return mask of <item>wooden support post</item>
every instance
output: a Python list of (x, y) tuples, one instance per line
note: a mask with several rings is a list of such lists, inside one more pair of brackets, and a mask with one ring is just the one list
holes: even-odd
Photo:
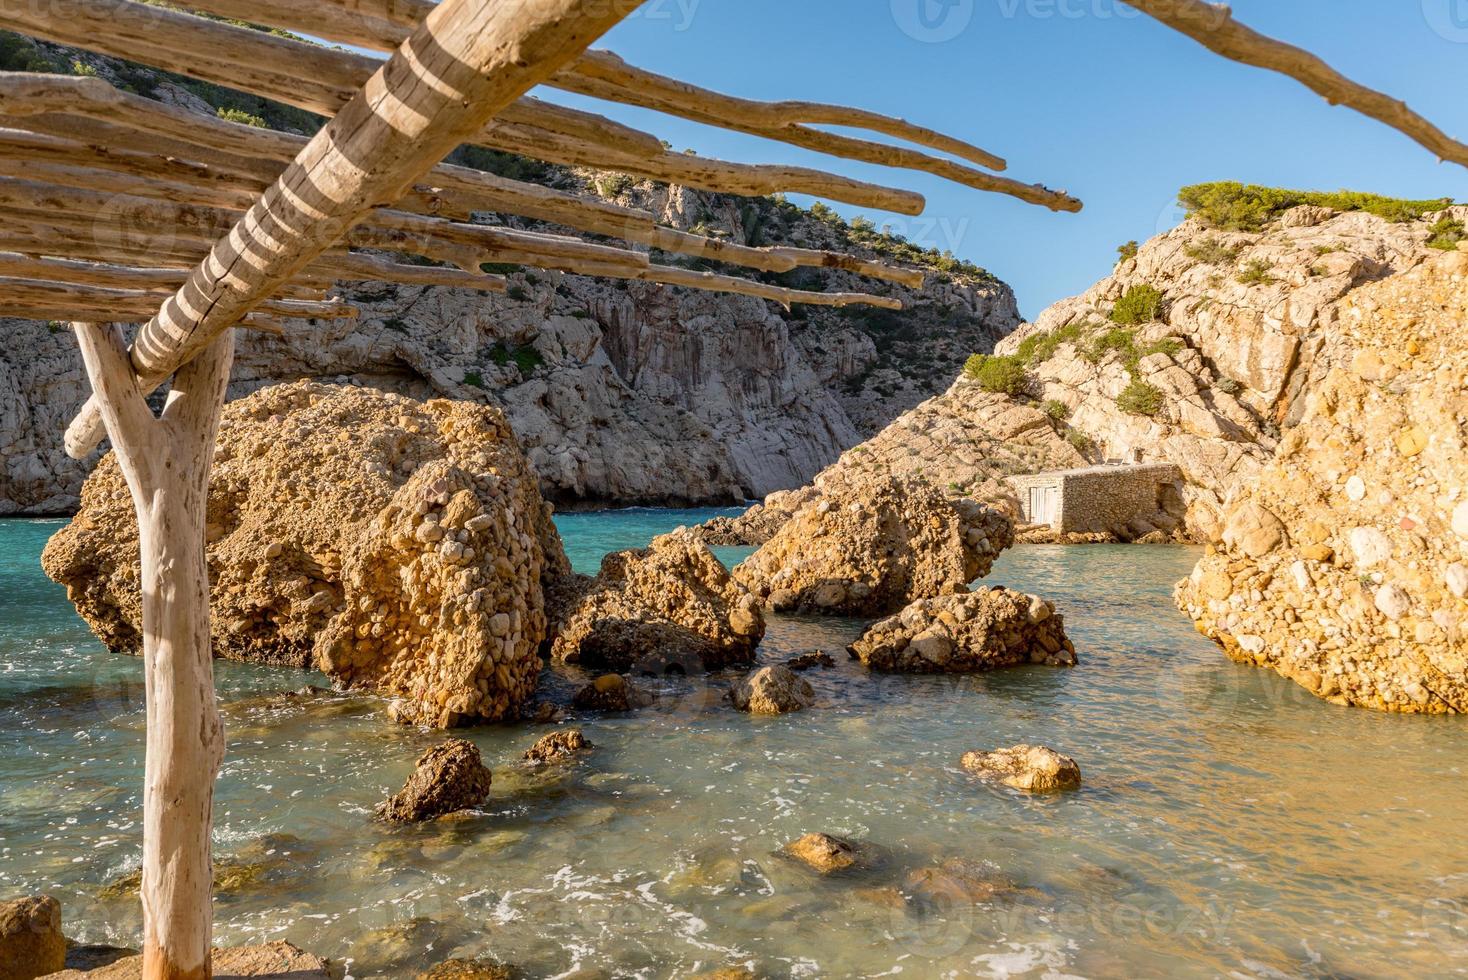
[(97, 404), (136, 508), (142, 568), (144, 657), (147, 728), (144, 800), (144, 844), (141, 893), (144, 912), (144, 980), (207, 980), (210, 976), (212, 868), (210, 854), (213, 787), (224, 753), (224, 735), (214, 691), (209, 624), (209, 586), (205, 552), (205, 518), (210, 467), (233, 354), (233, 331), (221, 332), (199, 356), (179, 371), (161, 416), (154, 418), (139, 387), (122, 338), (117, 328), (77, 322), (74, 327)]

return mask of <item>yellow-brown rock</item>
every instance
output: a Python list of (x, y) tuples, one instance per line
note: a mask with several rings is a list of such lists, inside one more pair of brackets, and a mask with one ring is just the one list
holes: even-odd
[(774, 609), (861, 616), (889, 614), (918, 599), (966, 592), (969, 583), (987, 573), (1000, 552), (1013, 543), (1013, 524), (1007, 517), (968, 498), (951, 499), (923, 480), (886, 477), (853, 479), (824, 485), (755, 554), (734, 569), (734, 578)]
[(1468, 711), (1468, 455), (1468, 333), (1468, 285), (1451, 252), (1424, 260), (1414, 268), (1357, 289), (1344, 299), (1313, 360), (1303, 412), (1284, 442), (1294, 450), (1278, 457), (1235, 496), (1226, 524), (1232, 530), (1177, 589), (1178, 605), (1235, 660), (1273, 669), (1332, 702), (1398, 712), (1439, 713)]
[[(211, 477), (206, 532), (211, 585), (211, 638), (216, 656), (269, 664), (321, 668), (343, 686), (375, 690), (396, 697), (395, 712), (402, 720), (440, 726), (513, 717), (533, 692), (546, 628), (542, 579), (566, 574), (567, 564), (547, 506), (502, 413), (487, 406), (442, 400), (423, 402), (371, 389), (300, 382), (266, 389), (226, 406)], [(138, 648), (141, 612), (136, 524), (126, 488), (113, 456), (107, 456), (87, 481), (78, 517), (49, 541), (42, 561), (101, 639), (116, 651)]]
[(869, 670), (891, 673), (974, 673), (1027, 664), (1074, 666), (1077, 661), (1075, 649), (1064, 630), (1063, 621), (1052, 603), (1036, 596), (996, 587), (967, 594), (944, 596), (916, 601), (898, 614), (873, 624), (849, 649)]

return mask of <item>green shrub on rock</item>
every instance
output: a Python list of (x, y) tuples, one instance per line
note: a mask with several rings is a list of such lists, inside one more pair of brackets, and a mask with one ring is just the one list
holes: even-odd
[(1393, 222), (1420, 220), (1426, 214), (1441, 210), (1452, 203), (1451, 199), (1421, 200), (1399, 199), (1353, 191), (1320, 192), (1272, 188), (1232, 181), (1190, 185), (1179, 191), (1179, 203), (1193, 216), (1212, 228), (1256, 233), (1285, 211), (1301, 205), (1319, 206), (1342, 212), (1363, 211)]
[(1071, 412), (1070, 408), (1063, 402), (1055, 399), (1049, 399), (1044, 402), (1042, 406), (1042, 410), (1047, 416), (1056, 421), (1062, 421), (1068, 418)]
[(1163, 297), (1162, 292), (1150, 285), (1134, 285), (1127, 290), (1114, 306), (1111, 316), (1112, 321), (1123, 326), (1136, 326), (1157, 320)]
[(1154, 386), (1146, 382), (1135, 379), (1116, 397), (1116, 404), (1122, 411), (1128, 414), (1150, 417), (1156, 416), (1162, 408), (1164, 399), (1162, 392)]
[(1428, 247), (1445, 251), (1454, 251), (1463, 240), (1468, 236), (1465, 232), (1465, 226), (1463, 222), (1444, 215), (1430, 229), (1430, 237), (1426, 243)]
[(1015, 355), (1004, 356), (975, 354), (969, 358), (964, 367), (965, 376), (977, 382), (987, 391), (1014, 396), (1022, 395), (1030, 383), (1023, 359)]

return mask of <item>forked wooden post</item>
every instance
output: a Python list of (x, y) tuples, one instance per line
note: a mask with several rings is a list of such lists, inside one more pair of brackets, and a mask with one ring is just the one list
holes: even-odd
[(214, 690), (209, 625), (209, 586), (205, 552), (205, 521), (209, 475), (234, 348), (233, 331), (224, 331), (197, 357), (178, 372), (161, 416), (154, 416), (137, 384), (122, 336), (115, 327), (77, 322), (74, 327), (96, 402), (133, 499), (138, 522), (142, 572), (144, 659), (147, 731), (145, 771), (142, 885), (146, 980), (193, 980), (210, 977), (212, 871), (210, 853), (213, 787), (224, 753), (224, 736)]

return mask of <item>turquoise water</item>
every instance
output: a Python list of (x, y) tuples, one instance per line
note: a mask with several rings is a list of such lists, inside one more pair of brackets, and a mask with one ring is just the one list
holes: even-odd
[[(991, 578), (1056, 600), (1083, 660), (1075, 670), (1031, 668), (972, 678), (873, 678), (839, 655), (860, 623), (774, 618), (761, 657), (770, 662), (818, 646), (839, 654), (838, 669), (809, 674), (820, 699), (812, 711), (770, 720), (738, 716), (718, 699), (727, 679), (647, 682), (660, 700), (638, 715), (577, 720), (598, 749), (582, 766), (536, 775), (514, 763), (542, 728), (490, 728), (470, 732), (495, 772), (495, 794), (482, 814), (403, 831), (372, 824), (370, 807), (401, 784), (417, 754), (439, 737), (389, 725), (374, 698), (280, 695), (318, 677), (221, 663), (217, 671), (231, 745), (218, 789), (217, 850), (243, 877), (217, 900), (218, 938), (229, 943), (280, 938), (349, 962), (352, 976), (401, 977), (450, 955), (496, 956), (533, 976), (679, 977), (742, 962), (768, 977), (1375, 977), (1460, 975), (1468, 971), (1468, 730), (1461, 719), (1397, 717), (1330, 707), (1272, 674), (1231, 665), (1172, 608), (1168, 593), (1198, 557), (1185, 548), (1027, 547), (1005, 554)], [(0, 897), (48, 890), (63, 901), (69, 933), (86, 941), (138, 942), (137, 903), (102, 887), (137, 866), (142, 709), (137, 661), (100, 650), (35, 561), (55, 522), (0, 521)], [(1087, 782), (1078, 794), (1036, 798), (981, 785), (956, 767), (964, 750), (1038, 740), (1078, 758)], [(575, 564), (592, 571), (601, 549), (631, 545), (708, 513), (644, 511), (560, 518)], [(812, 830), (865, 838), (880, 848), (879, 866), (847, 879), (819, 880), (775, 854), (783, 843)], [(563, 698), (582, 678), (548, 673), (545, 688)], [(949, 887), (923, 889), (923, 870), (947, 864)]]

